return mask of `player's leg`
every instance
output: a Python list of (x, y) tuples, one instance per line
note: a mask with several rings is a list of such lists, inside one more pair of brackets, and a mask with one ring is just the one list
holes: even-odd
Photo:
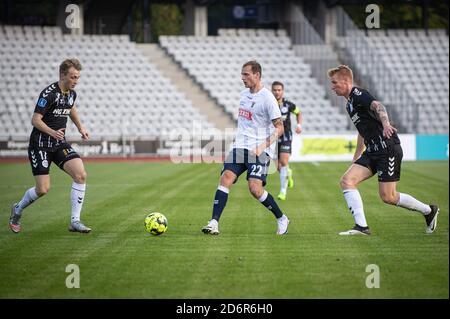
[(228, 198), (229, 191), (231, 187), (236, 180), (238, 176), (232, 171), (227, 169), (222, 172), (220, 179), (219, 185), (216, 191), (214, 198), (212, 217), (208, 224), (202, 228), (203, 233), (208, 234), (214, 235), (218, 235), (219, 233), (218, 223), (220, 219), (222, 213), (226, 205)]
[(18, 203), (14, 203), (11, 208), (11, 213), (9, 223), (10, 228), (15, 234), (21, 231), (20, 219), (22, 215), (23, 210), (39, 198), (47, 194), (50, 188), (50, 179), (49, 172), (52, 154), (35, 147), (29, 146), (28, 153), (33, 175), (35, 178), (35, 186), (27, 190), (20, 201)]
[(379, 182), (379, 194), (382, 200), (386, 203), (391, 205), (395, 205), (413, 211), (419, 212), (425, 217), (426, 225), (427, 225), (426, 230), (427, 233), (433, 233), (437, 226), (437, 217), (439, 213), (439, 208), (435, 205), (429, 205), (422, 202), (416, 199), (408, 194), (396, 192), (396, 188), (397, 182), (393, 182)]
[(81, 212), (85, 196), (86, 186), (86, 182), (87, 174), (82, 160), (78, 157), (66, 161), (62, 164), (59, 165), (73, 179), (71, 190), (71, 221), (69, 227), (69, 231), (87, 233), (91, 231), (91, 229), (83, 224), (80, 219)]
[(259, 202), (272, 212), (277, 220), (278, 225), (277, 234), (282, 236), (288, 232), (287, 227), (288, 229), (289, 220), (286, 215), (284, 215), (272, 195), (264, 189), (262, 180), (254, 178), (248, 178), (248, 186), (251, 193), (255, 198), (259, 200)]
[(372, 170), (365, 165), (367, 162), (367, 158), (363, 156), (354, 164), (352, 164), (342, 177), (340, 181), (340, 186), (343, 192), (345, 200), (349, 209), (352, 214), (355, 221), (355, 226), (351, 229), (347, 231), (339, 233), (341, 235), (371, 234), (367, 224), (364, 212), (362, 199), (357, 187), (359, 183), (369, 178), (373, 175)]
[(240, 149), (233, 149), (228, 155), (224, 162), (223, 170), (222, 170), (219, 184), (215, 193), (213, 208), (212, 217), (206, 226), (201, 229), (206, 234), (217, 235), (219, 234), (218, 223), (222, 213), (226, 205), (230, 188), (240, 175), (246, 170), (246, 166), (244, 164), (244, 152)]
[(280, 154), (279, 152), (279, 160), (280, 184), (280, 192), (278, 196), (278, 199), (283, 200), (285, 200), (289, 181), (289, 169), (288, 165), (290, 154), (285, 152), (281, 152)]
[(11, 208), (11, 212), (9, 224), (11, 230), (15, 233), (21, 232), (20, 220), (22, 216), (23, 210), (34, 202), (41, 197), (48, 193), (50, 186), (50, 175), (35, 175), (35, 186), (27, 190), (20, 201), (18, 203), (14, 203)]
[(262, 203), (266, 208), (272, 212), (277, 219), (278, 225), (277, 234), (282, 235), (287, 233), (287, 228), (290, 220), (283, 213), (271, 194), (267, 192), (264, 188), (266, 184), (268, 169), (270, 162), (269, 156), (265, 153), (257, 157), (249, 155), (247, 162), (247, 177), (249, 189), (252, 195)]

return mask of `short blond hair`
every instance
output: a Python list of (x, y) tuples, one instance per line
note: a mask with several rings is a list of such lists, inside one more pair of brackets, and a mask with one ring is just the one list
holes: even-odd
[(329, 78), (333, 77), (334, 75), (338, 74), (343, 77), (348, 78), (352, 81), (353, 81), (353, 73), (351, 69), (346, 65), (339, 65), (339, 66), (328, 70), (327, 73)]
[(70, 58), (72, 59), (67, 59), (62, 62), (59, 67), (59, 70), (60, 74), (65, 75), (67, 74), (68, 70), (72, 67), (73, 67), (77, 70), (80, 71), (82, 70), (82, 66), (79, 60), (75, 58)]

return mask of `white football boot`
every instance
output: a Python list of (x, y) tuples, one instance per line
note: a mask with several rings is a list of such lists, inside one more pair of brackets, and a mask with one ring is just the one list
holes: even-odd
[(283, 216), (277, 219), (278, 228), (277, 231), (277, 235), (283, 235), (288, 233), (288, 226), (290, 222), (286, 215), (283, 214)]
[(214, 219), (211, 219), (208, 223), (207, 225), (202, 228), (202, 232), (206, 234), (217, 235), (220, 233), (218, 227), (218, 221)]

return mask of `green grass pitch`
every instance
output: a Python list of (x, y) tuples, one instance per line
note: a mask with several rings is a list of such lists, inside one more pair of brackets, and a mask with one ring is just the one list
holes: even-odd
[[(436, 233), (426, 235), (424, 218), (416, 213), (382, 203), (378, 196), (376, 177), (362, 184), (360, 190), (365, 206), (366, 216), (373, 233), (370, 237), (339, 237), (338, 232), (349, 228), (354, 224), (338, 185), (339, 178), (348, 167), (348, 163), (292, 163), (296, 184), (288, 193), (287, 200), (278, 204), (292, 221), (287, 236), (276, 236), (276, 222), (272, 214), (250, 195), (243, 175), (232, 189), (220, 225), (221, 234), (217, 236), (204, 235), (200, 229), (209, 220), (221, 164), (127, 163), (87, 163), (88, 186), (81, 220), (94, 229), (90, 234), (69, 233), (67, 229), (70, 213), (70, 178), (56, 167), (52, 167), (52, 186), (49, 194), (24, 211), (21, 234), (15, 235), (7, 227), (11, 203), (20, 199), (26, 189), (32, 186), (34, 181), (28, 164), (0, 164), (0, 298), (293, 298), (449, 298), (448, 161), (434, 162), (404, 162), (402, 169), (402, 177), (398, 190), (412, 195), (425, 202), (439, 203), (441, 209)], [(144, 216), (153, 211), (160, 211), (169, 219), (168, 232), (158, 237), (147, 234), (143, 227)], [(80, 270), (80, 289), (67, 289), (66, 283), (68, 264), (77, 264)], [(366, 279), (370, 274), (365, 267), (375, 263), (380, 269), (380, 288), (366, 288)], [(271, 174), (266, 189), (276, 197), (279, 189), (279, 174)]]

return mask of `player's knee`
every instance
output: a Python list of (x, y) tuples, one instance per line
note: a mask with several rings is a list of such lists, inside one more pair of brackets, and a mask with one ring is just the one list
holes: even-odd
[(231, 187), (234, 181), (235, 177), (233, 173), (229, 171), (225, 171), (222, 175), (220, 181), (220, 183), (222, 186), (229, 187), (227, 188)]
[(36, 194), (40, 197), (44, 196), (45, 195), (49, 192), (50, 188), (50, 186), (38, 186), (34, 189), (36, 190)]
[(351, 178), (347, 176), (342, 176), (340, 180), (340, 186), (342, 190), (353, 188), (357, 185), (356, 184), (355, 181)]
[(254, 184), (250, 184), (249, 186), (249, 190), (252, 195), (256, 198), (258, 199), (263, 195), (264, 191), (263, 187), (261, 187), (261, 185)]
[(86, 170), (85, 172), (84, 170), (80, 172), (75, 174), (73, 178), (74, 182), (75, 182), (79, 184), (84, 184), (86, 183), (87, 175)]
[(383, 193), (384, 192), (380, 193), (380, 195), (381, 198), (384, 203), (392, 205), (396, 205), (397, 204), (397, 200), (396, 197), (394, 193)]

